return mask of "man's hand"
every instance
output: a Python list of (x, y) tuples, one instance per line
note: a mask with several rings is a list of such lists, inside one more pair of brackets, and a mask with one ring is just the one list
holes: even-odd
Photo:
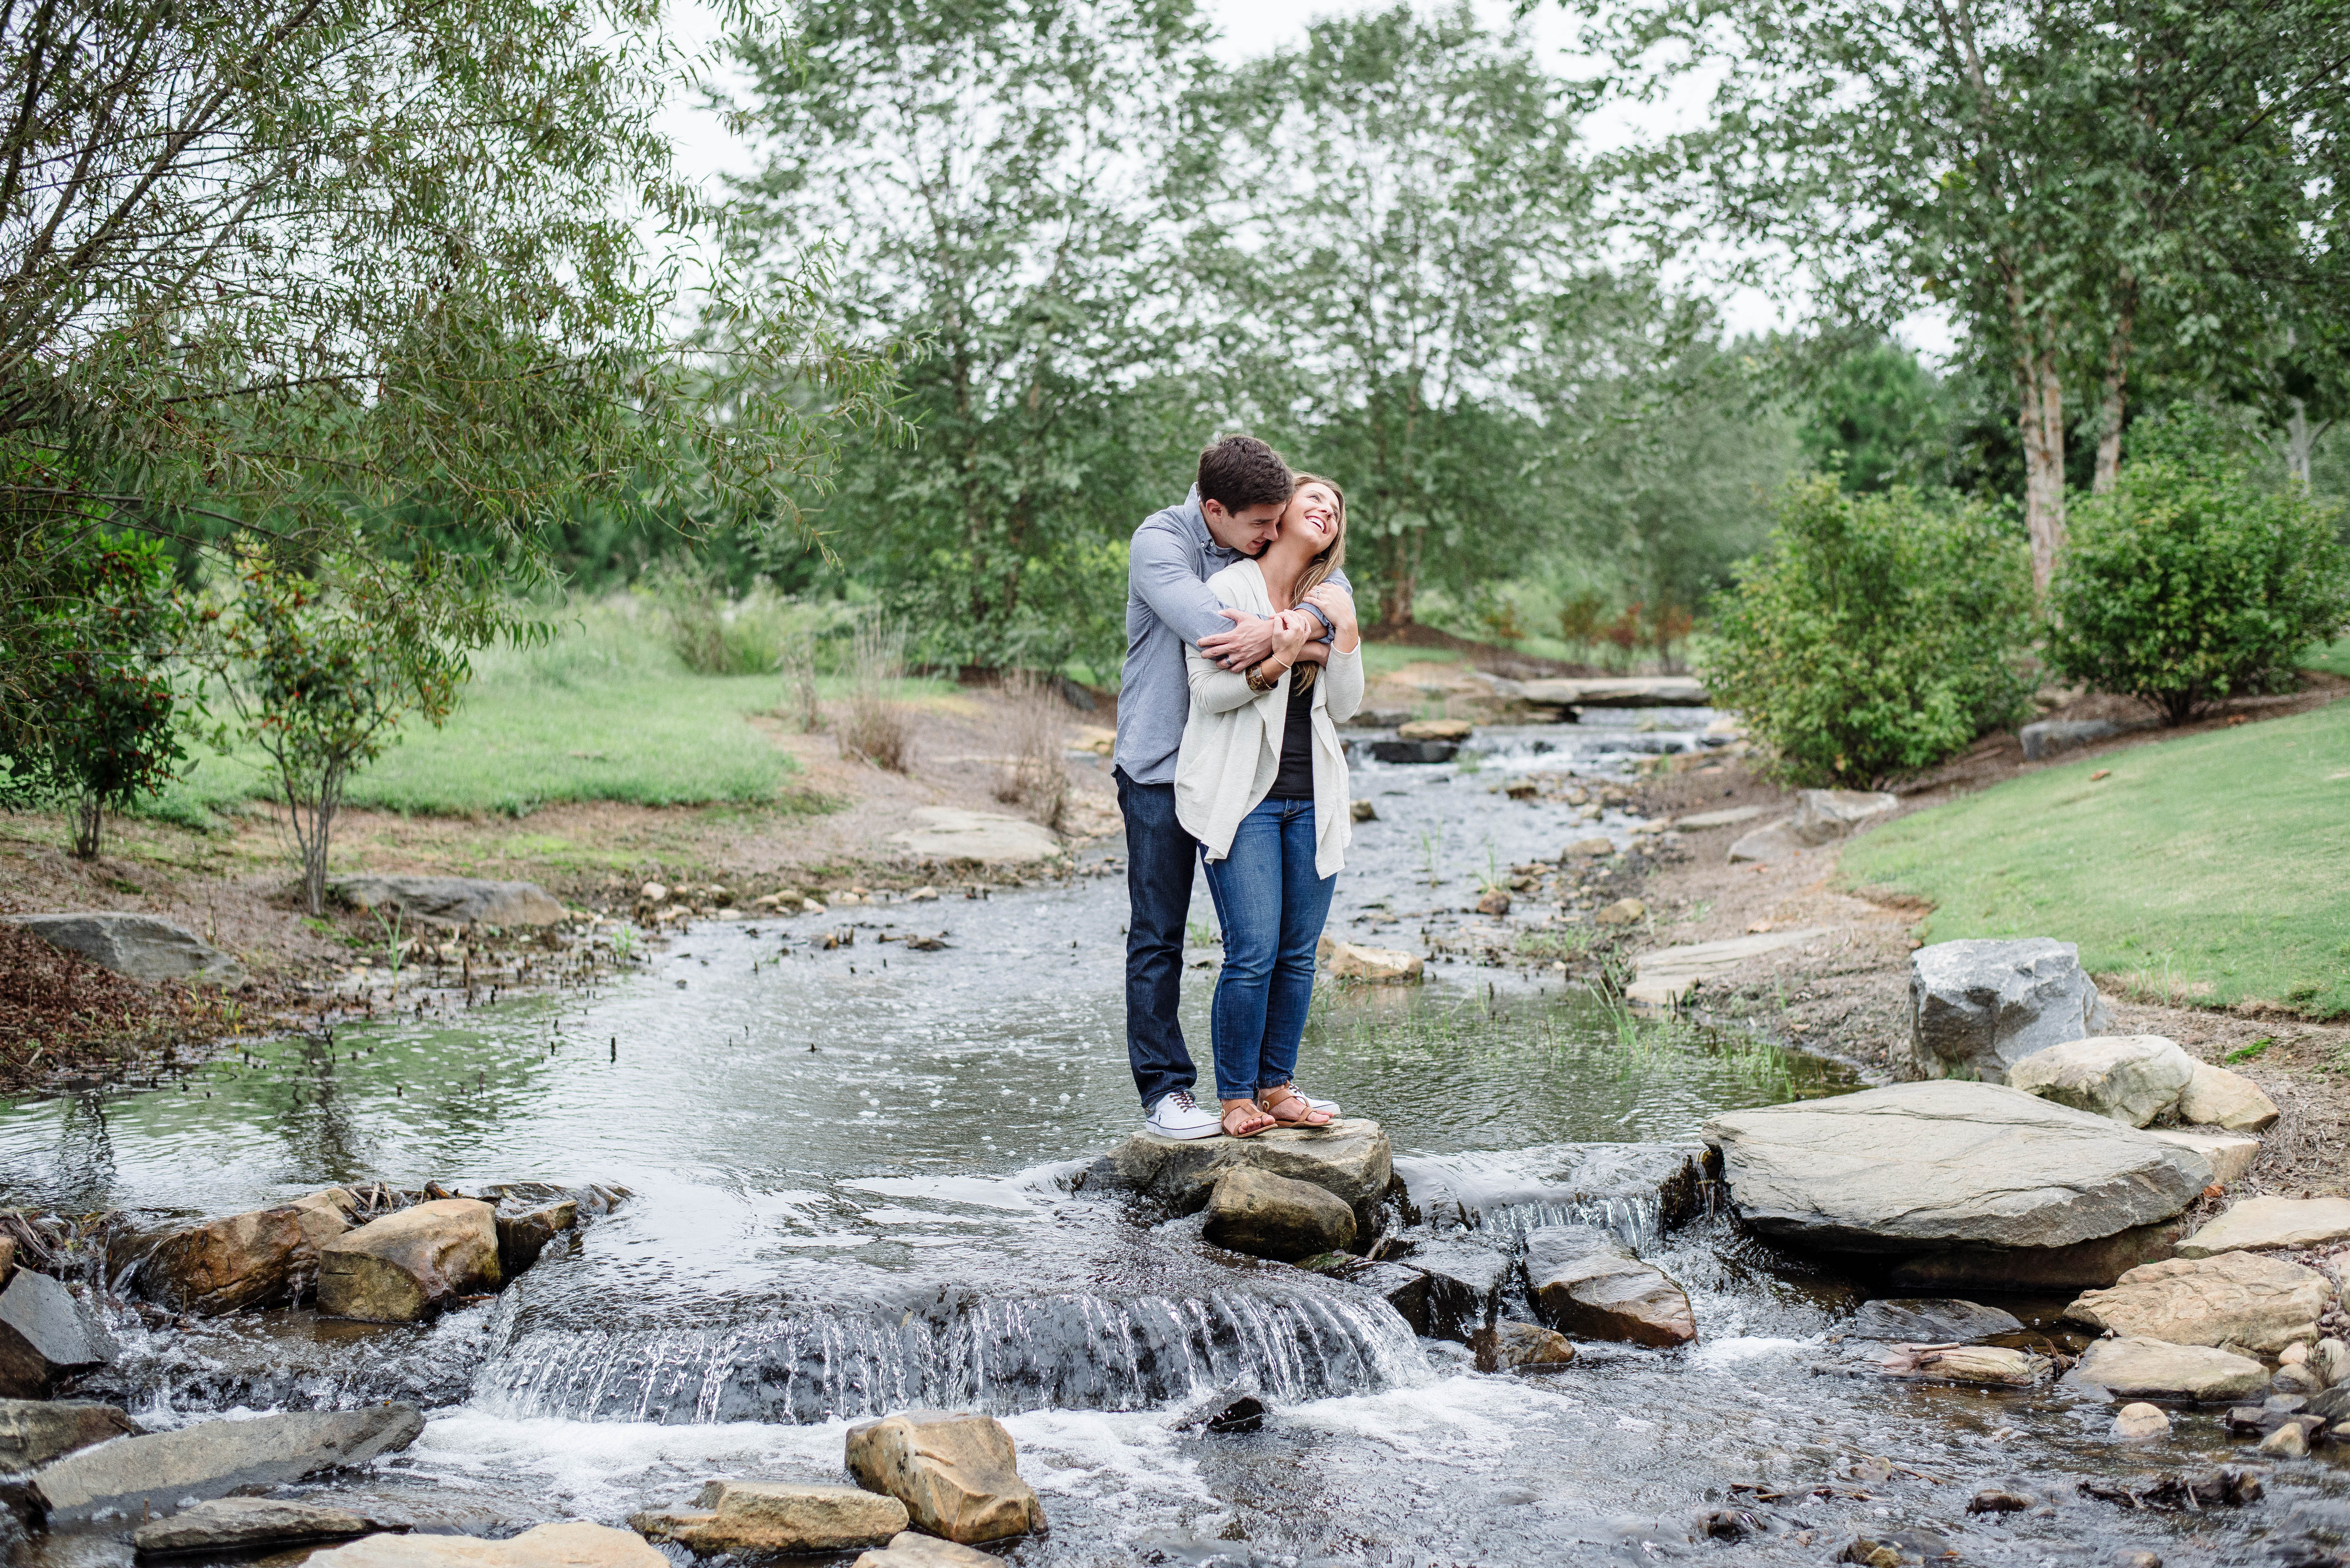
[(1217, 612), (1234, 623), (1230, 630), (1201, 639), (1198, 646), (1202, 653), (1228, 670), (1245, 670), (1264, 660), (1273, 651), (1275, 639), (1275, 623), (1233, 608), (1222, 607)]
[(1305, 597), (1305, 602), (1317, 606), (1332, 621), (1335, 644), (1350, 649), (1357, 639), (1358, 628), (1353, 599), (1346, 590), (1333, 583), (1326, 582), (1309, 591)]

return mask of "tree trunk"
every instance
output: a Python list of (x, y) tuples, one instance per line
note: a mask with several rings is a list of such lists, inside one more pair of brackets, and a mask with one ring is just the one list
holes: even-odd
[(102, 813), (101, 800), (94, 791), (85, 791), (77, 801), (73, 815), (74, 834), (71, 854), (76, 858), (88, 861), (96, 858), (99, 850)]
[(2100, 419), (2099, 436), (2092, 493), (2109, 493), (2116, 483), (2125, 410), (2127, 366), (2130, 354), (2136, 300), (2135, 283), (2126, 285), (2123, 305), (2109, 341)]
[(2065, 538), (2064, 445), (2061, 386), (2053, 352), (2043, 351), (2020, 358), (2017, 367), (2021, 396), (2020, 422), (2026, 460), (2026, 524), (2031, 544), (2035, 592), (2044, 599)]
[(2292, 410), (2286, 425), (2287, 441), (2286, 462), (2290, 474), (2306, 488), (2311, 483), (2311, 467), (2314, 437), (2307, 415), (2304, 400), (2294, 396), (2291, 400)]

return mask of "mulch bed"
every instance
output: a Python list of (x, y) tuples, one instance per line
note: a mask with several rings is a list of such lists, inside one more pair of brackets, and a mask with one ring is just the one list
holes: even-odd
[(224, 1021), (217, 1001), (172, 985), (148, 986), (121, 976), (5, 923), (0, 923), (0, 1091), (12, 1092), (82, 1074), (118, 1075), (130, 1061), (162, 1043), (217, 1033)]

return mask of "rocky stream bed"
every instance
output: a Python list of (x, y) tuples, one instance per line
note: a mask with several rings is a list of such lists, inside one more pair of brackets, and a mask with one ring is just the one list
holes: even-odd
[[(0, 1297), (0, 1373), (24, 1373), (11, 1334), (56, 1352), (0, 1416), (16, 1561), (67, 1564), (336, 1551), (335, 1563), (638, 1563), (750, 1551), (741, 1521), (824, 1521), (831, 1562), (891, 1568), (949, 1561), (941, 1519), (1019, 1564), (1731, 1563), (2335, 1563), (2350, 1542), (2340, 1286), (2350, 1215), (2227, 1202), (2250, 1130), (2189, 1127), (2193, 1076), (2155, 1049), (2088, 1051), (2033, 1091), (1967, 1081), (1872, 1085), (1834, 1064), (1638, 1023), (1575, 983), (1596, 916), (1621, 897), (1602, 867), (1659, 832), (1608, 803), (1632, 757), (1695, 746), (1709, 714), (1670, 711), (1511, 732), (1467, 762), (1360, 763), (1363, 822), (1332, 930), (1367, 944), (1400, 927), (1433, 959), (1419, 987), (1336, 988), (1314, 1022), (1300, 1081), (1346, 1106), (1337, 1132), (1180, 1147), (1139, 1139), (1120, 1045), (1122, 886), (1107, 875), (1011, 891), (675, 919), (629, 962), (547, 987), (413, 992), (326, 1032), (260, 1044), (179, 1081), (34, 1098), (0, 1112), (0, 1157), (16, 1273)], [(1185, 1023), (1199, 1042), (1214, 959), (1204, 897)], [(992, 1417), (952, 1429), (881, 1419), (927, 1408)]]

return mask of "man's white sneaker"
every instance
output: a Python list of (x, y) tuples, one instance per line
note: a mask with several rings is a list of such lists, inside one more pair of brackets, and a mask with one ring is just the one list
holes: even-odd
[(1165, 1096), (1152, 1106), (1146, 1119), (1146, 1127), (1151, 1132), (1175, 1139), (1197, 1139), (1218, 1136), (1222, 1133), (1222, 1123), (1218, 1116), (1201, 1107), (1189, 1091), (1176, 1090)]

